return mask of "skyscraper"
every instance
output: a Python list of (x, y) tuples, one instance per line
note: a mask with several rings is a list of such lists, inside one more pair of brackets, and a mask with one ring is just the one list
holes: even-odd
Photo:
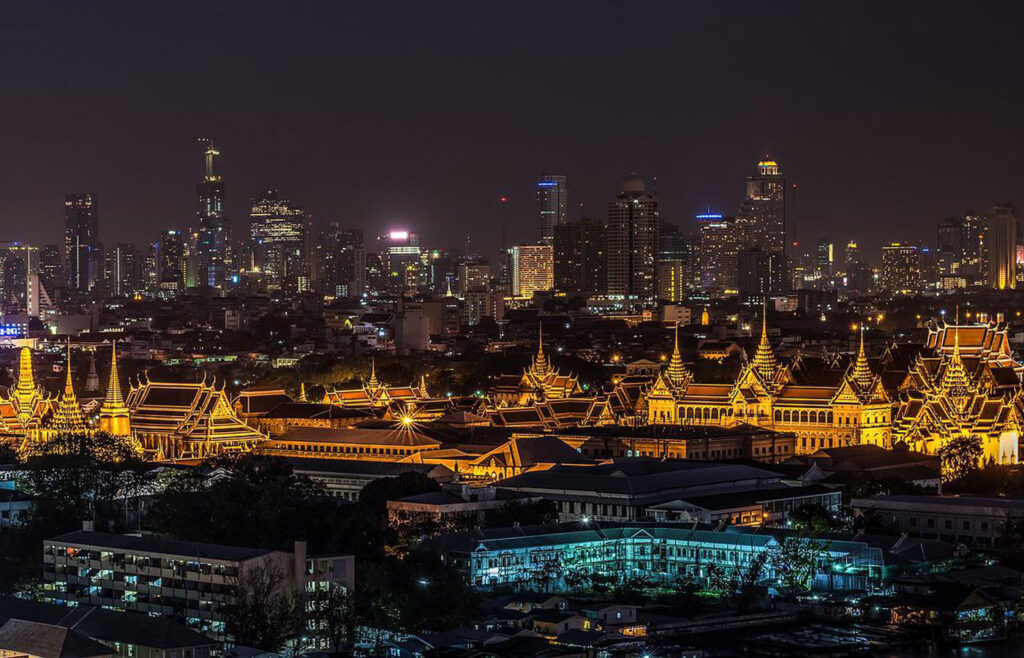
[(317, 247), (318, 259), (318, 274), (317, 289), (324, 295), (338, 297), (361, 297), (366, 289), (366, 257), (362, 230), (341, 229), (337, 222), (332, 222), (322, 235)]
[(66, 282), (62, 260), (61, 250), (59, 246), (53, 243), (44, 245), (40, 252), (39, 263), (39, 272), (41, 282), (52, 295), (58, 287), (62, 287)]
[(194, 256), (197, 262), (197, 284), (201, 287), (223, 288), (229, 278), (232, 264), (232, 230), (224, 212), (225, 184), (219, 170), (220, 151), (216, 149), (212, 140), (204, 140), (206, 145), (204, 153), (204, 177), (197, 186), (199, 227), (196, 251)]
[(535, 292), (551, 290), (554, 284), (553, 265), (553, 253), (551, 245), (536, 244), (515, 246), (511, 248), (512, 266), (512, 294), (517, 297), (532, 297)]
[(310, 276), (308, 246), (310, 223), (305, 211), (288, 200), (281, 198), (277, 190), (267, 190), (260, 197), (253, 199), (250, 214), (250, 236), (257, 266), (262, 270), (268, 289), (301, 292), (309, 289)]
[(656, 198), (646, 193), (644, 179), (634, 174), (624, 178), (620, 191), (608, 205), (607, 238), (607, 277), (608, 295), (619, 295), (639, 301), (650, 301), (656, 297), (656, 266), (658, 246), (659, 212)]
[(538, 221), (538, 241), (545, 244), (552, 244), (554, 237), (554, 228), (567, 222), (568, 195), (565, 176), (559, 175), (542, 175), (536, 183), (537, 193)]
[(987, 226), (988, 280), (989, 286), (997, 290), (1012, 289), (1016, 288), (1016, 267), (1017, 221), (1015, 209), (1010, 203), (993, 206), (987, 214)]
[(748, 242), (744, 225), (732, 217), (725, 217), (716, 213), (702, 213), (696, 217), (699, 224), (699, 285), (701, 289), (714, 296), (733, 294), (738, 291), (738, 253)]
[(65, 262), (69, 289), (78, 292), (89, 291), (95, 284), (101, 273), (101, 250), (98, 231), (98, 202), (95, 195), (87, 193), (65, 195)]
[(133, 295), (141, 289), (138, 252), (132, 243), (119, 243), (105, 251), (104, 264), (104, 280), (107, 293), (117, 297), (128, 297)]
[(786, 244), (786, 180), (781, 173), (778, 163), (767, 157), (757, 163), (757, 173), (747, 178), (745, 199), (741, 205), (740, 214), (749, 225), (752, 246), (760, 247), (769, 257), (772, 267), (770, 275), (770, 288), (772, 293), (784, 292), (786, 278), (784, 271)]
[(915, 245), (895, 242), (883, 247), (882, 258), (882, 289), (891, 294), (916, 294), (920, 292), (922, 282), (919, 247)]
[(607, 287), (606, 255), (607, 241), (607, 226), (603, 223), (584, 218), (577, 222), (571, 222), (556, 226), (554, 232), (553, 251), (554, 285), (559, 291), (570, 292), (604, 293)]

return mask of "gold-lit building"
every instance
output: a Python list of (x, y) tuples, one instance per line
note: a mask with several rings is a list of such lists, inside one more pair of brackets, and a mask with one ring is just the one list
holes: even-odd
[(350, 408), (384, 408), (396, 403), (407, 403), (428, 397), (425, 387), (425, 382), (421, 379), (420, 387), (410, 386), (391, 386), (381, 383), (378, 379), (375, 372), (375, 364), (371, 359), (371, 373), (369, 378), (362, 387), (351, 389), (335, 389), (326, 391), (321, 403)]
[(541, 333), (539, 338), (538, 351), (529, 368), (525, 369), (521, 375), (500, 375), (489, 388), (489, 394), (494, 404), (499, 407), (524, 407), (547, 401), (567, 398), (583, 393), (578, 380), (573, 374), (563, 375), (550, 365), (543, 351), (543, 338)]
[(892, 429), (893, 440), (905, 443), (915, 450), (934, 455), (948, 439), (959, 436), (975, 437), (980, 441), (983, 452), (982, 461), (1002, 464), (1017, 463), (1019, 459), (1019, 443), (1024, 415), (1020, 376), (1023, 366), (1012, 358), (1005, 327), (982, 325), (957, 325), (930, 326), (926, 344), (927, 352), (917, 355), (908, 369), (895, 402)]
[(28, 347), (22, 347), (19, 353), (19, 365), (16, 383), (8, 392), (6, 397), (0, 395), (0, 434), (12, 438), (21, 439), (43, 428), (43, 421), (52, 413), (55, 401), (48, 397), (42, 389), (36, 385), (33, 373), (31, 351)]
[(763, 323), (761, 340), (753, 359), (744, 365), (735, 381), (729, 384), (695, 382), (683, 362), (678, 344), (678, 328), (674, 349), (667, 369), (658, 375), (638, 402), (637, 409), (647, 424), (711, 426), (725, 428), (747, 425), (796, 435), (796, 454), (811, 453), (821, 448), (870, 443), (886, 447), (890, 446), (891, 401), (878, 376), (873, 373), (865, 354), (862, 340), (857, 358), (838, 383), (815, 385), (798, 385), (791, 368), (778, 362), (769, 342), (766, 319)]

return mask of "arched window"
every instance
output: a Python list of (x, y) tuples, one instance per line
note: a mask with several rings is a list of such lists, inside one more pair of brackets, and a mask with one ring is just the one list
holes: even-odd
[(808, 423), (808, 412), (806, 411), (801, 411), (800, 414), (800, 421), (803, 425)]

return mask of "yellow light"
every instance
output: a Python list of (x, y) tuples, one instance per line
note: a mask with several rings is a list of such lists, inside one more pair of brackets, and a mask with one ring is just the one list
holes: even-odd
[(854, 323), (852, 324), (851, 325), (851, 330), (853, 331), (857, 331), (859, 327), (858, 328), (858, 324)]
[(402, 424), (406, 426), (412, 425), (413, 421), (412, 417), (408, 416), (403, 416), (401, 419)]

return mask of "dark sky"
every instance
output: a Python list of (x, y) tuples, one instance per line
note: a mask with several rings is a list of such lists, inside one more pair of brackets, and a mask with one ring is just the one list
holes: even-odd
[(0, 31), (0, 238), (56, 242), (61, 235), (63, 193), (89, 190), (100, 195), (102, 241), (150, 241), (160, 229), (192, 224), (201, 157), (196, 137), (214, 135), (222, 146), (231, 220), (243, 230), (249, 196), (273, 186), (312, 212), (318, 224), (335, 221), (373, 233), (397, 225), (419, 231), (427, 242), (455, 247), (471, 232), (475, 243), (494, 247), (499, 233), (497, 199), (507, 193), (513, 236), (526, 240), (534, 235), (533, 178), (542, 170), (569, 175), (571, 203), (600, 218), (624, 174), (657, 175), (663, 217), (685, 222), (708, 206), (732, 214), (742, 197), (743, 179), (763, 152), (770, 151), (799, 189), (797, 219), (800, 240), (859, 238), (876, 261), (878, 245), (889, 239), (934, 240), (934, 223), (942, 217), (1008, 199), (1024, 205), (1024, 12), (1014, 4), (823, 2), (438, 2), (37, 2), (6, 3)]

